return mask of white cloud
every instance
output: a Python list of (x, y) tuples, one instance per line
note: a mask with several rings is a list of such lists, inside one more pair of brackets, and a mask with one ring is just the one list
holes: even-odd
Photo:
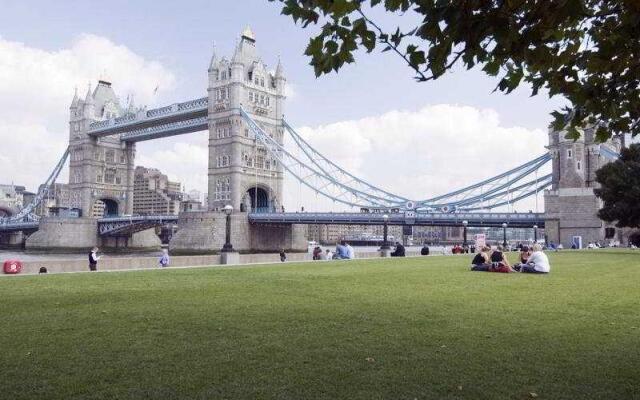
[[(501, 125), (498, 114), (492, 109), (479, 109), (467, 106), (441, 104), (428, 106), (416, 111), (391, 111), (379, 116), (375, 116), (312, 128), (308, 127), (301, 128), (297, 131), (314, 147), (330, 159), (355, 175), (377, 186), (396, 194), (418, 200), (449, 192), (498, 174), (532, 159), (544, 153), (547, 137), (542, 129), (531, 130), (519, 127), (506, 127)], [(296, 182), (287, 182), (286, 204), (294, 203), (294, 209), (304, 205), (307, 210), (335, 208), (339, 206), (318, 198)], [(535, 208), (535, 199), (518, 205), (517, 209), (525, 210)]]
[[(78, 87), (79, 95), (84, 96), (89, 82), (95, 83), (101, 77), (111, 80), (116, 91), (122, 95), (133, 94), (137, 104), (153, 104), (158, 102), (153, 90), (159, 86), (159, 92), (172, 89), (175, 79), (172, 73), (157, 62), (146, 60), (124, 46), (118, 45), (105, 38), (93, 35), (85, 34), (79, 36), (68, 48), (52, 51), (43, 50), (0, 38), (0, 141), (0, 182), (13, 181), (17, 184), (22, 184), (33, 190), (46, 178), (63, 152), (68, 142), (68, 108), (72, 98), (74, 86)], [(68, 180), (64, 171), (60, 181)]]

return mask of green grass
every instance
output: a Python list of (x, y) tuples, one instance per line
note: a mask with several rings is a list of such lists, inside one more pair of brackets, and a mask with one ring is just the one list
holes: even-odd
[(159, 270), (134, 272), (65, 274), (0, 279), (0, 399), (407, 399), (625, 399), (640, 398), (640, 252), (573, 252), (551, 253), (552, 273), (548, 276), (476, 273), (467, 271), (468, 257), (440, 257), (332, 262), (227, 268)]

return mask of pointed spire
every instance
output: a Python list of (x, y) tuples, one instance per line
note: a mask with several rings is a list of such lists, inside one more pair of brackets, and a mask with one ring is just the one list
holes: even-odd
[(240, 63), (241, 61), (241, 51), (240, 44), (236, 39), (236, 44), (233, 56), (231, 60), (232, 63)]
[(85, 97), (85, 103), (88, 104), (92, 104), (93, 102), (93, 97), (91, 91), (91, 85), (89, 82), (88, 86), (88, 90)]
[(209, 71), (211, 71), (215, 68), (217, 63), (216, 46), (215, 42), (214, 40), (213, 47), (213, 51), (209, 67)]
[(134, 94), (131, 94), (129, 98), (129, 100), (128, 104), (127, 109), (129, 112), (133, 112), (135, 111), (135, 107)]
[(247, 25), (241, 35), (241, 38), (246, 39), (252, 42), (255, 42), (255, 36), (249, 25)]
[(284, 69), (281, 62), (280, 56), (278, 56), (278, 62), (275, 73), (275, 77), (278, 78), (284, 78)]
[(78, 103), (78, 94), (77, 87), (75, 87), (74, 92), (74, 96), (71, 104), (71, 108), (73, 108), (77, 107)]

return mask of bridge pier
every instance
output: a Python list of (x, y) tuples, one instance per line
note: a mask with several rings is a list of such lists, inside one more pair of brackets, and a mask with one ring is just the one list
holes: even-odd
[(29, 237), (26, 242), (26, 249), (33, 251), (47, 251), (72, 252), (85, 251), (99, 244), (97, 231), (98, 223), (96, 219), (92, 218), (72, 218), (50, 217), (43, 217), (40, 221), (38, 230)]
[(162, 242), (156, 233), (154, 227), (143, 231), (134, 233), (130, 235), (114, 236), (107, 236), (99, 238), (100, 247), (106, 250), (112, 250), (116, 251), (120, 250), (133, 251), (153, 251), (161, 249)]
[(23, 232), (19, 231), (20, 232), (9, 232), (0, 234), (0, 248), (9, 249), (21, 249), (24, 247), (27, 236)]
[[(291, 224), (263, 225), (249, 223), (248, 213), (236, 212), (231, 215), (231, 242), (235, 250), (241, 253), (264, 252), (276, 252), (282, 249), (291, 252), (307, 252), (306, 229), (301, 225)], [(171, 240), (169, 247), (171, 254), (210, 254), (219, 253), (225, 242), (226, 215), (222, 212), (206, 211), (180, 213), (179, 217), (178, 230)]]
[(98, 233), (98, 220), (94, 218), (74, 218), (44, 217), (40, 221), (38, 230), (27, 238), (25, 248), (29, 251), (80, 252), (86, 252), (95, 246), (110, 250), (123, 250), (143, 251), (160, 250), (161, 242), (154, 229), (149, 229), (129, 235), (117, 236), (107, 236), (101, 237)]

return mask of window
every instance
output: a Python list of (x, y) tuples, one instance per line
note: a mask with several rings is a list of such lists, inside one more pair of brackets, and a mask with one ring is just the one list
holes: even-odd
[(222, 71), (221, 79), (224, 80), (228, 79), (227, 78), (227, 71)]
[(265, 85), (265, 83), (264, 78), (260, 78), (260, 86), (264, 87)]
[(111, 169), (108, 169), (105, 174), (104, 177), (104, 182), (109, 184), (113, 184), (115, 181), (115, 170)]
[(95, 150), (94, 155), (94, 159), (95, 161), (99, 161), (100, 159), (100, 152), (101, 154), (100, 150)]
[(249, 101), (252, 102), (254, 101), (254, 94), (251, 90), (249, 93)]
[(115, 163), (115, 151), (113, 150), (107, 150), (105, 154), (105, 159), (107, 163)]
[(570, 159), (572, 158), (572, 151), (571, 149), (567, 149), (567, 158)]
[(215, 200), (230, 200), (230, 178), (221, 178), (216, 180), (215, 190), (214, 197)]
[(120, 156), (120, 163), (122, 164), (126, 163), (126, 158), (124, 153), (121, 153)]
[(214, 72), (215, 80), (218, 81), (219, 79), (219, 72), (217, 70)]
[(122, 183), (122, 179), (121, 176), (117, 175), (115, 178), (115, 183), (119, 185), (120, 184)]
[(581, 169), (581, 162), (579, 161), (577, 161), (577, 170), (580, 171)]
[(101, 183), (103, 182), (103, 178), (101, 173), (98, 173), (96, 177), (96, 181), (97, 183)]

